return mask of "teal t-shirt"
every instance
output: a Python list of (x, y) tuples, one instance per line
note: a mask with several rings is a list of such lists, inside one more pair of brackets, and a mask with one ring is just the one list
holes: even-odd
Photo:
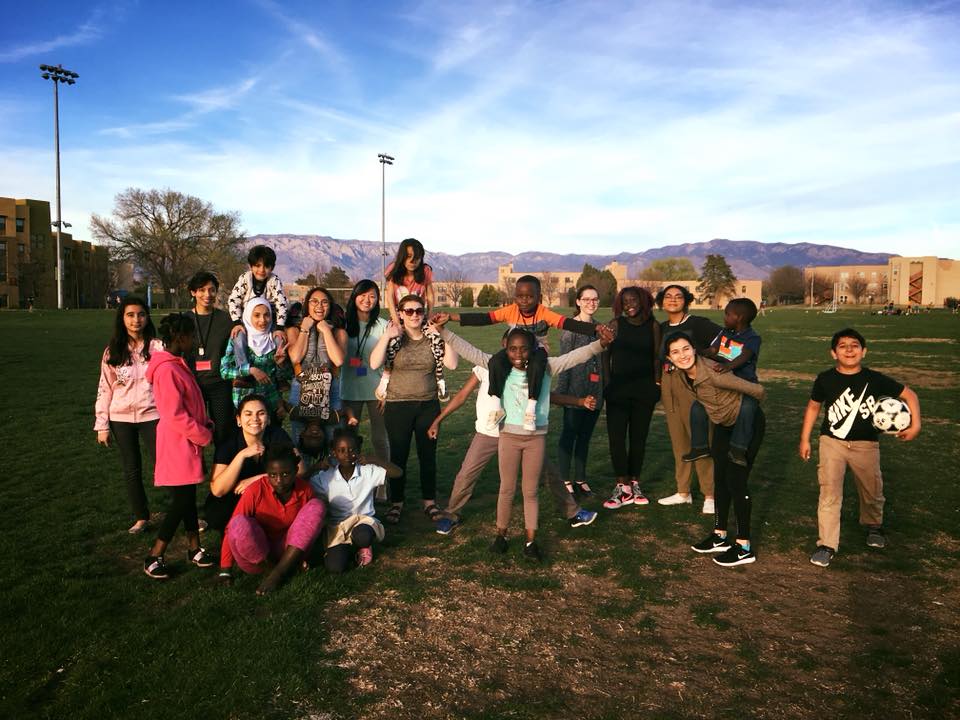
[(536, 407), (536, 424), (537, 430), (532, 433), (523, 429), (523, 417), (526, 409), (529, 392), (525, 371), (512, 368), (506, 380), (502, 401), (505, 417), (503, 431), (514, 434), (545, 434), (548, 430), (551, 384), (551, 376), (548, 370), (545, 374)]
[(375, 370), (370, 369), (369, 362), (371, 353), (387, 326), (387, 322), (381, 316), (367, 333), (366, 323), (362, 324), (357, 337), (348, 337), (347, 352), (340, 375), (341, 391), (341, 400), (368, 401), (376, 399), (374, 393), (380, 381), (383, 371), (382, 367)]

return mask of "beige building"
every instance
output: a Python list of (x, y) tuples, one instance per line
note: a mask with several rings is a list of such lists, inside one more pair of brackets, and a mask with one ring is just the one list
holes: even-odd
[[(56, 236), (51, 227), (49, 202), (29, 199), (0, 198), (0, 308), (26, 307), (31, 300), (37, 308), (57, 308), (56, 251)], [(61, 233), (61, 245), (63, 256), (63, 291), (65, 308), (103, 307), (109, 290), (108, 255), (106, 248), (83, 241), (74, 240), (70, 233)]]
[[(491, 285), (511, 297), (518, 278), (528, 274), (537, 277), (541, 282), (544, 303), (553, 306), (567, 306), (568, 290), (578, 288), (581, 275), (579, 271), (560, 271), (520, 272), (515, 271), (512, 262), (498, 267), (498, 281), (487, 283), (470, 281), (456, 282), (439, 280), (434, 282), (438, 306), (452, 305), (455, 292), (451, 292), (454, 284), (460, 289), (472, 288), (475, 299), (483, 285)], [(659, 288), (668, 284), (676, 284), (686, 287), (696, 298), (698, 279), (676, 281), (648, 281), (628, 278), (626, 266), (615, 261), (600, 269), (610, 271), (616, 280), (618, 290), (633, 285), (645, 287), (655, 295)], [(734, 295), (717, 297), (713, 303), (700, 303), (698, 298), (691, 307), (699, 309), (722, 308), (732, 297), (748, 297), (759, 306), (761, 300), (762, 280), (737, 280)]]
[(836, 285), (838, 303), (879, 303), (892, 302), (898, 305), (930, 305), (940, 308), (948, 297), (960, 297), (960, 262), (931, 256), (909, 257), (894, 256), (890, 258), (886, 265), (817, 266), (805, 268), (804, 273), (807, 301), (809, 302), (811, 280), (816, 276)]

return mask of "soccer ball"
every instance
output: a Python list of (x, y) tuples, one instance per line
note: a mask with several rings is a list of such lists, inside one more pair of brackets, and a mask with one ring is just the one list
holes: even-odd
[(879, 402), (873, 413), (873, 425), (877, 430), (887, 433), (896, 433), (909, 427), (911, 423), (911, 413), (905, 402), (898, 398), (884, 397)]

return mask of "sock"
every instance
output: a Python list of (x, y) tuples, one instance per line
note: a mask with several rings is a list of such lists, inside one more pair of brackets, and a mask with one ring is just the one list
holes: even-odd
[(716, 529), (715, 528), (714, 533), (715, 534), (721, 538), (726, 538), (727, 536), (727, 531), (723, 530)]
[(738, 543), (744, 551), (749, 552), (751, 548), (751, 545), (749, 541), (745, 543), (738, 541)]

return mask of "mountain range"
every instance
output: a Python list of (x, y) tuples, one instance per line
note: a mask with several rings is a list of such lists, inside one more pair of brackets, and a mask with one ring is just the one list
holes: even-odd
[[(652, 261), (669, 257), (688, 258), (698, 270), (708, 254), (724, 255), (738, 279), (765, 279), (773, 269), (782, 266), (885, 264), (891, 255), (884, 253), (867, 253), (840, 247), (810, 243), (787, 244), (714, 239), (710, 241), (667, 246), (634, 253), (602, 254), (561, 254), (545, 252), (525, 252), (517, 254), (495, 251), (470, 253), (455, 255), (433, 251), (427, 246), (427, 261), (433, 268), (435, 277), (442, 280), (460, 272), (467, 281), (496, 282), (498, 266), (513, 262), (515, 272), (559, 271), (579, 273), (585, 263), (601, 268), (613, 261), (627, 265), (629, 278), (636, 278)], [(247, 245), (264, 244), (274, 248), (278, 258), (276, 273), (288, 283), (313, 272), (319, 275), (335, 265), (343, 268), (352, 279), (379, 277), (381, 270), (381, 244), (375, 241), (345, 240), (325, 236), (276, 234), (250, 236)], [(395, 257), (399, 243), (386, 243), (387, 264)]]

